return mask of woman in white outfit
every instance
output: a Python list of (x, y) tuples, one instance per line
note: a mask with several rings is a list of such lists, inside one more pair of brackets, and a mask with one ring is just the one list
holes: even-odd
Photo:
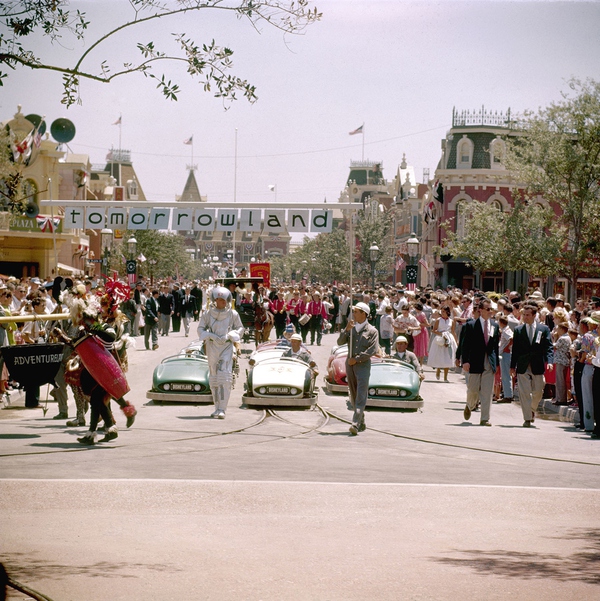
[(235, 350), (234, 343), (239, 342), (244, 333), (244, 329), (237, 311), (231, 308), (232, 293), (224, 287), (214, 287), (210, 293), (210, 298), (213, 302), (202, 315), (199, 320), (198, 333), (199, 339), (204, 342), (209, 368), (209, 381), (216, 410), (210, 416), (214, 418), (224, 419), (231, 391), (233, 379), (233, 357)]
[(455, 332), (455, 323), (451, 316), (451, 310), (448, 306), (441, 307), (441, 315), (438, 319), (434, 321), (432, 329), (433, 339), (429, 352), (428, 365), (436, 370), (436, 378), (440, 380), (440, 370), (444, 369), (444, 381), (448, 383), (448, 370), (454, 367), (457, 344)]

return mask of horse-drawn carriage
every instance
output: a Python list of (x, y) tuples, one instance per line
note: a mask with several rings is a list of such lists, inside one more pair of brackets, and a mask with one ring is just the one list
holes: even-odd
[[(247, 343), (253, 341), (257, 344), (262, 341), (261, 333), (267, 316), (265, 308), (254, 300), (248, 303), (236, 302), (236, 307), (245, 330), (243, 337), (243, 342)], [(243, 290), (256, 293), (258, 292), (258, 287), (263, 285), (264, 281), (262, 277), (228, 277), (216, 279), (216, 283), (228, 288), (234, 296), (236, 291)]]

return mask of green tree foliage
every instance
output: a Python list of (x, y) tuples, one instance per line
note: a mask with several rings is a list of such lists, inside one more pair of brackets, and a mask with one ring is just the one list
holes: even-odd
[(323, 283), (331, 283), (349, 280), (350, 267), (350, 260), (346, 233), (340, 229), (336, 229), (329, 233), (323, 233), (314, 238), (305, 237), (303, 245), (285, 257), (275, 259), (271, 262), (272, 272), (275, 277), (288, 282), (290, 281), (294, 273), (298, 282), (306, 275), (309, 279), (314, 278)]
[(527, 197), (532, 199), (539, 195), (560, 209), (553, 231), (553, 235), (562, 235), (563, 245), (556, 264), (554, 273), (568, 277), (571, 283), (572, 301), (576, 290), (576, 281), (579, 274), (596, 272), (600, 261), (600, 249), (598, 245), (600, 225), (599, 191), (600, 179), (600, 83), (592, 80), (581, 81), (573, 78), (569, 83), (569, 91), (563, 94), (562, 100), (525, 116), (524, 135), (508, 146), (506, 166), (514, 175), (516, 180), (525, 184)]
[(375, 281), (386, 280), (392, 272), (395, 252), (394, 245), (390, 239), (393, 223), (393, 216), (391, 211), (378, 211), (375, 216), (368, 208), (367, 211), (358, 211), (357, 222), (355, 229), (355, 234), (358, 241), (358, 246), (355, 252), (354, 274), (355, 278), (371, 282), (371, 263), (369, 249), (375, 244), (379, 249), (379, 257), (374, 266), (377, 274)]
[[(189, 279), (197, 277), (199, 267), (190, 258), (185, 249), (183, 237), (170, 233), (161, 232), (156, 230), (132, 230), (124, 232), (123, 245), (133, 235), (137, 241), (137, 255), (142, 254), (147, 260), (143, 262), (138, 262), (138, 273), (145, 276), (149, 276), (152, 269), (153, 279), (161, 279), (176, 276), (178, 272), (180, 276)], [(126, 246), (120, 250), (123, 256), (127, 255)], [(155, 260), (157, 264), (151, 265), (150, 260)]]
[[(167, 25), (171, 17), (209, 11), (228, 12), (240, 19), (246, 19), (258, 32), (264, 24), (277, 28), (285, 34), (301, 34), (307, 26), (321, 19), (321, 14), (305, 0), (183, 0), (167, 3), (156, 0), (130, 0), (131, 19), (124, 23), (112, 22), (108, 32), (94, 40), (85, 38), (91, 23), (83, 11), (69, 8), (69, 0), (7, 0), (0, 5), (0, 68), (0, 86), (8, 76), (8, 71), (21, 67), (54, 71), (63, 75), (63, 102), (67, 107), (80, 102), (80, 82), (85, 79), (106, 83), (124, 75), (139, 72), (154, 80), (157, 87), (167, 99), (176, 100), (180, 87), (164, 74), (153, 71), (156, 66), (167, 63), (184, 63), (191, 77), (198, 78), (204, 90), (225, 101), (233, 101), (240, 92), (252, 103), (257, 99), (255, 87), (243, 79), (231, 73), (233, 51), (226, 46), (219, 45), (213, 40), (198, 44), (185, 33), (173, 33), (174, 49), (158, 48), (154, 41), (135, 43), (137, 59), (110, 66), (106, 60), (93, 62), (92, 55), (113, 42), (119, 32), (142, 33), (144, 24), (161, 21), (159, 26)], [(43, 38), (57, 44), (69, 44), (73, 39), (86, 41), (86, 49), (69, 65), (50, 65), (37, 51)], [(110, 21), (111, 15), (109, 10), (103, 16)]]
[(447, 233), (442, 252), (464, 259), (477, 270), (508, 271), (526, 270), (543, 277), (556, 273), (556, 257), (560, 255), (562, 247), (560, 232), (556, 228), (553, 211), (538, 204), (516, 197), (513, 210), (509, 212), (501, 212), (495, 206), (475, 201), (467, 202), (465, 208), (468, 216), (461, 236), (455, 232), (450, 221), (442, 224)]

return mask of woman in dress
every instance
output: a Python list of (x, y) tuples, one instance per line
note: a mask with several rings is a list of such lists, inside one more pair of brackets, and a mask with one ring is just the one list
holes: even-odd
[(455, 323), (451, 316), (451, 309), (447, 306), (441, 307), (441, 314), (439, 318), (434, 321), (432, 330), (434, 337), (429, 353), (428, 363), (432, 368), (436, 369), (436, 378), (440, 380), (440, 373), (443, 368), (444, 372), (444, 381), (448, 383), (448, 370), (454, 367), (457, 344), (455, 333)]
[(400, 313), (393, 322), (395, 336), (405, 336), (408, 341), (408, 349), (413, 353), (414, 345), (413, 336), (421, 332), (421, 327), (419, 322), (414, 315), (411, 315), (409, 309), (411, 308), (406, 304), (401, 307)]
[(414, 352), (418, 359), (422, 366), (424, 358), (428, 356), (429, 340), (429, 333), (428, 329), (430, 325), (423, 310), (423, 305), (420, 301), (415, 304), (415, 317), (420, 326), (420, 331), (415, 333), (413, 337), (414, 339)]

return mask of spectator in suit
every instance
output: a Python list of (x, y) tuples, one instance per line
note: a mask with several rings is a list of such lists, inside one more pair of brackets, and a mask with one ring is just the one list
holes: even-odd
[(202, 290), (199, 288), (197, 280), (196, 282), (195, 280), (194, 285), (190, 291), (190, 295), (195, 299), (194, 321), (198, 321), (201, 310), (202, 312), (203, 295)]
[(537, 306), (528, 304), (521, 310), (523, 324), (515, 327), (511, 360), (511, 376), (517, 376), (518, 392), (524, 419), (523, 427), (531, 427), (535, 417), (535, 412), (542, 398), (545, 384), (544, 376), (546, 365), (551, 369), (553, 368), (553, 347), (549, 327), (536, 321)]
[(145, 316), (144, 337), (146, 350), (150, 350), (149, 342), (150, 336), (152, 340), (152, 350), (156, 350), (159, 348), (158, 343), (158, 333), (159, 311), (158, 301), (159, 291), (155, 289), (152, 292), (151, 297), (146, 300), (145, 309)]
[(176, 333), (180, 332), (181, 326), (181, 304), (183, 296), (182, 292), (178, 283), (174, 283), (172, 290), (173, 303), (172, 324), (172, 331)]
[(171, 317), (173, 314), (173, 296), (169, 292), (167, 286), (163, 286), (158, 298), (158, 306), (159, 322), (158, 326), (161, 336), (168, 336), (170, 325)]
[(184, 327), (185, 337), (189, 337), (189, 332), (191, 320), (193, 319), (196, 311), (196, 299), (190, 294), (191, 290), (190, 291), (189, 285), (184, 291), (183, 300), (182, 298), (180, 309), (181, 318), (183, 322)]
[(471, 412), (476, 408), (478, 401), (481, 405), (480, 426), (491, 426), (490, 415), (495, 374), (498, 363), (499, 341), (500, 336), (498, 323), (492, 317), (491, 301), (487, 298), (483, 298), (478, 302), (480, 315), (478, 319), (473, 319), (464, 324), (460, 358), (464, 372), (469, 374), (467, 381), (467, 400), (463, 415), (466, 421), (470, 420)]

